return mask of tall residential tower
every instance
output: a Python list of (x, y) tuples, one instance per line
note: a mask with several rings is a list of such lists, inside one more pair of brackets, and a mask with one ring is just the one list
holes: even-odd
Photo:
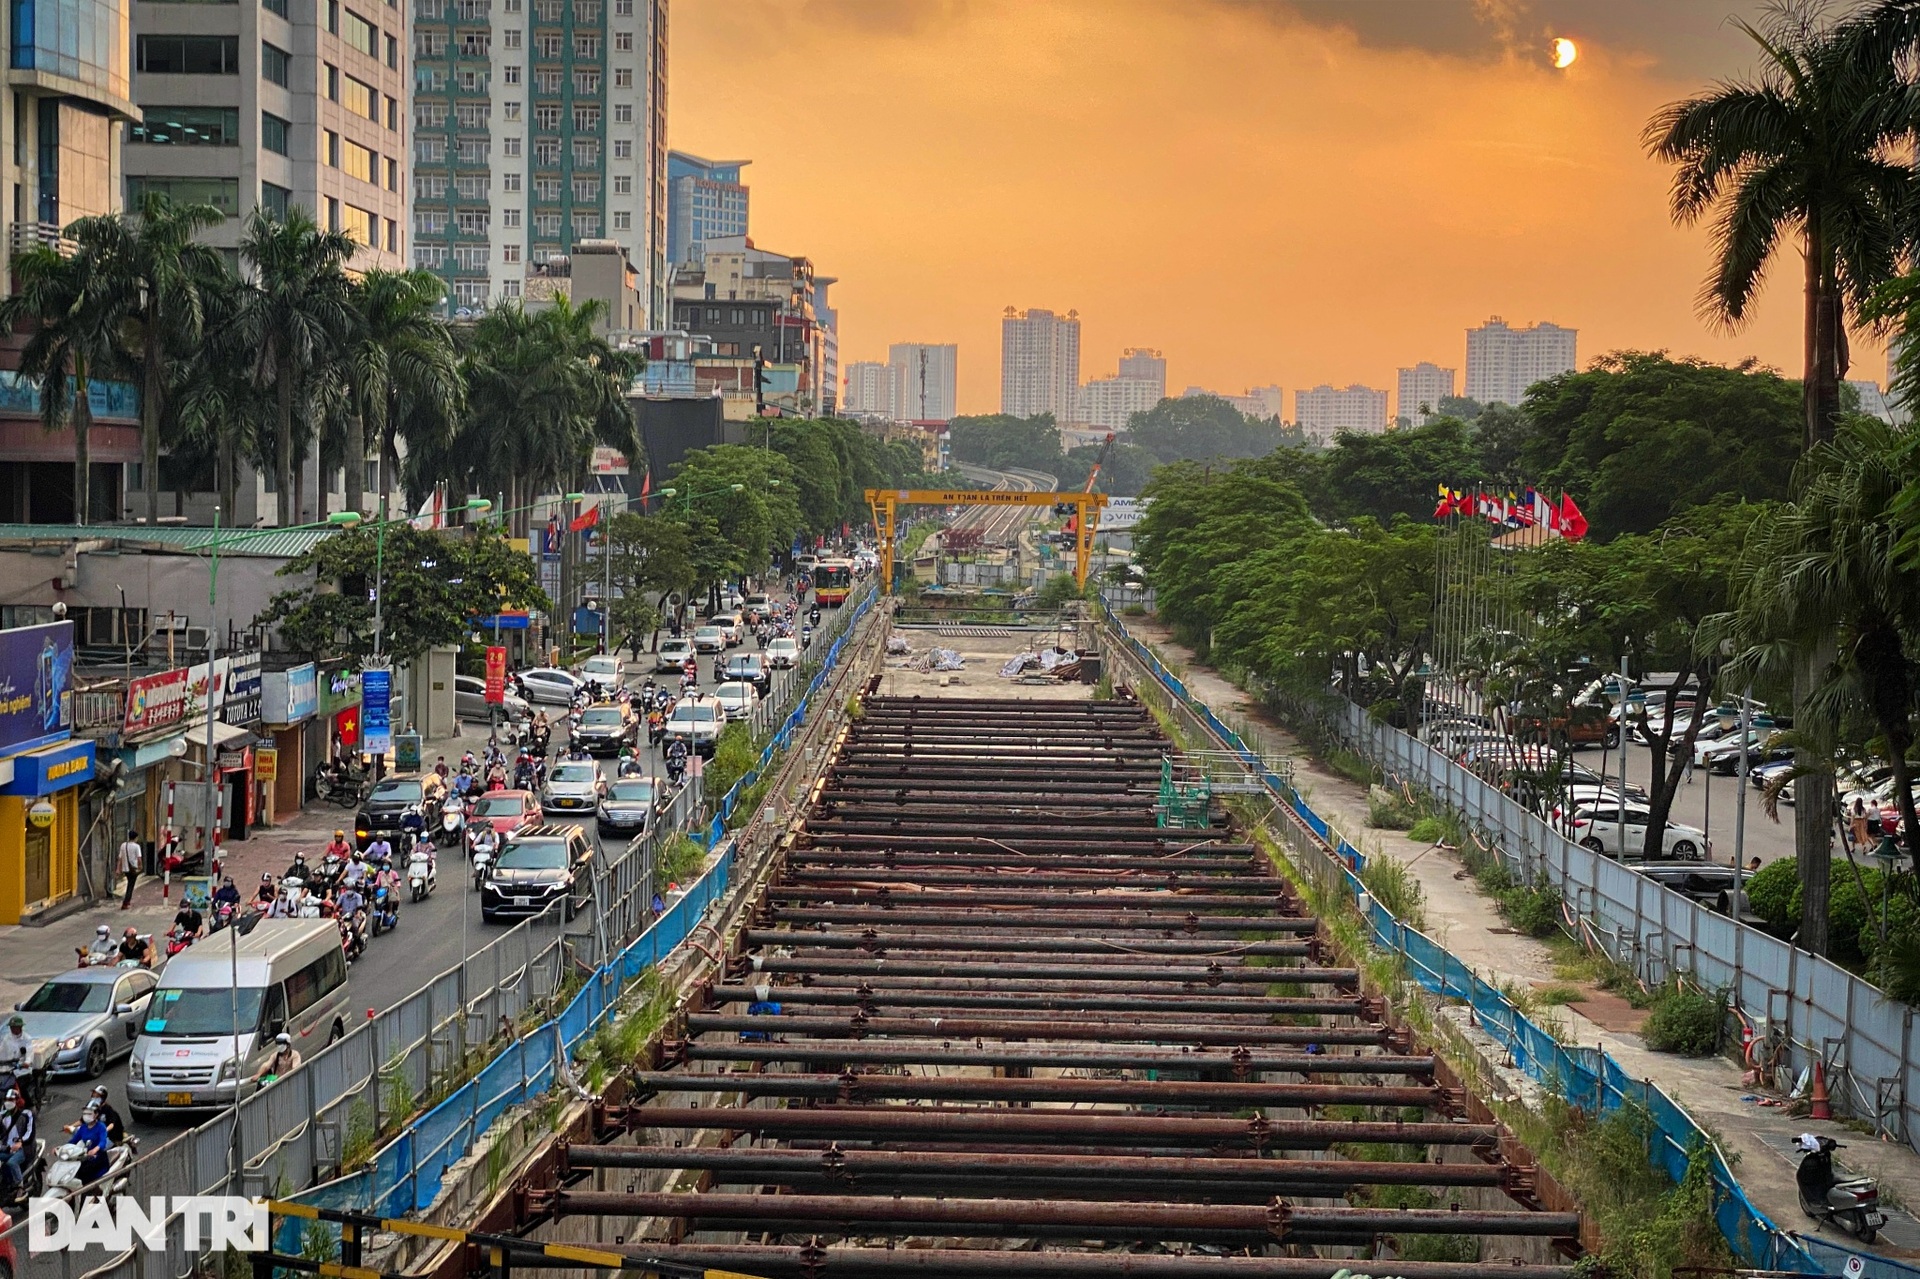
[(1481, 327), (1468, 330), (1464, 396), (1484, 404), (1499, 403), (1518, 405), (1533, 384), (1575, 370), (1577, 330), (1542, 322), (1525, 328), (1512, 329), (1497, 315)]
[(1441, 401), (1456, 394), (1456, 371), (1424, 361), (1410, 367), (1399, 368), (1395, 414), (1412, 426), (1421, 426), (1438, 414)]
[(1075, 310), (1061, 316), (1043, 308), (1020, 311), (1009, 306), (1003, 316), (1001, 413), (1025, 417), (1050, 412), (1058, 423), (1071, 420), (1075, 394), (1079, 386), (1080, 324)]

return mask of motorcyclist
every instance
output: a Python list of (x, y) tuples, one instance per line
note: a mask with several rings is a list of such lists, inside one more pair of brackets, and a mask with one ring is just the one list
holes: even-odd
[(325, 848), (324, 857), (336, 857), (343, 861), (351, 856), (353, 851), (353, 845), (347, 840), (345, 829), (335, 829), (332, 839)]
[(8, 1088), (0, 1112), (0, 1199), (9, 1202), (17, 1199), (28, 1169), (35, 1157), (36, 1121), (35, 1113), (18, 1088)]
[(190, 901), (183, 899), (173, 921), (173, 927), (180, 930), (187, 939), (197, 939), (202, 935), (204, 927), (204, 916)]
[(370, 843), (364, 854), (365, 862), (375, 864), (384, 859), (390, 859), (392, 854), (392, 846), (384, 834), (378, 834)]
[(433, 873), (436, 863), (436, 846), (434, 842), (423, 834), (414, 844), (410, 856), (425, 854), (430, 874)]
[(112, 1144), (110, 1134), (101, 1118), (98, 1106), (91, 1099), (84, 1108), (80, 1122), (73, 1131), (71, 1141), (84, 1149), (78, 1176), (83, 1184), (96, 1181), (106, 1173), (109, 1162), (109, 1150)]
[(130, 961), (139, 963), (143, 967), (151, 967), (151, 947), (147, 940), (140, 935), (134, 926), (130, 925), (124, 930), (122, 939), (117, 949), (122, 962)]
[(622, 778), (642, 776), (643, 771), (639, 762), (631, 748), (622, 750), (617, 770), (617, 776)]
[(434, 775), (444, 784), (449, 780), (451, 771), (443, 754), (437, 758), (433, 771)]
[(82, 966), (101, 963), (112, 963), (115, 945), (112, 939), (110, 927), (103, 923), (96, 926), (94, 937), (88, 947), (80, 952)]
[(276, 1036), (276, 1050), (262, 1065), (253, 1077), (256, 1085), (270, 1077), (277, 1079), (283, 1078), (301, 1064), (301, 1056), (293, 1046), (290, 1035), (284, 1031)]
[(283, 874), (282, 878), (297, 877), (304, 883), (309, 881), (314, 877), (302, 851), (295, 851), (292, 862)]
[(269, 906), (276, 900), (278, 895), (273, 876), (269, 873), (263, 873), (256, 891), (255, 898), (255, 906)]
[(365, 899), (357, 885), (347, 883), (340, 890), (336, 900), (336, 913), (340, 918), (349, 919), (365, 907)]
[(9, 1018), (7, 1035), (0, 1037), (0, 1071), (16, 1080), (24, 1078), (31, 1074), (35, 1063), (34, 1040), (24, 1031), (24, 1019), (16, 1013)]
[(89, 1104), (97, 1107), (102, 1124), (106, 1127), (111, 1144), (120, 1145), (126, 1142), (126, 1134), (121, 1117), (109, 1100), (109, 1092), (105, 1084), (94, 1086)]
[(216, 913), (223, 905), (237, 910), (240, 903), (240, 895), (231, 875), (223, 876), (221, 883), (212, 894), (211, 901)]
[(665, 754), (669, 773), (677, 780), (680, 774), (685, 771), (688, 752), (688, 747), (684, 740), (675, 737), (666, 747)]

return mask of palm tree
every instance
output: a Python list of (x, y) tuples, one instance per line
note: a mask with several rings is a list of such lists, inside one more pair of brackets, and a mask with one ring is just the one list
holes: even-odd
[(1839, 384), (1850, 365), (1846, 330), (1876, 286), (1892, 277), (1908, 244), (1913, 166), (1901, 158), (1920, 121), (1920, 106), (1901, 79), (1901, 55), (1915, 48), (1920, 16), (1908, 0), (1885, 0), (1831, 25), (1820, 24), (1818, 6), (1800, 3), (1781, 10), (1764, 29), (1739, 23), (1762, 51), (1761, 70), (1750, 79), (1721, 82), (1704, 95), (1668, 105), (1649, 122), (1642, 137), (1651, 154), (1676, 166), (1671, 197), (1672, 216), (1685, 226), (1712, 216), (1716, 263), (1700, 294), (1702, 312), (1730, 328), (1746, 323), (1757, 290), (1787, 235), (1796, 236), (1805, 262), (1803, 386), (1807, 447), (1833, 436), (1840, 412)]
[(71, 421), (74, 438), (74, 523), (83, 525), (91, 522), (90, 435), (93, 424), (90, 401), (90, 379), (111, 369), (118, 353), (114, 310), (103, 303), (102, 261), (86, 249), (67, 256), (50, 245), (36, 245), (13, 258), (15, 293), (0, 301), (0, 330), (9, 331), (30, 320), (35, 326), (21, 353), (19, 373), (39, 383), (42, 423), (52, 431)]
[(379, 494), (383, 497), (391, 488), (390, 464), (407, 420), (416, 419), (435, 434), (456, 415), (463, 390), (450, 332), (437, 313), (445, 289), (438, 277), (424, 270), (396, 271), (371, 270), (355, 284), (352, 294), (357, 321), (346, 359), (346, 374), (351, 390), (351, 417), (347, 447), (346, 506), (359, 511), (363, 502), (361, 469), (353, 463), (367, 452), (369, 430), (379, 449)]
[(345, 233), (323, 231), (303, 209), (292, 209), (283, 221), (257, 208), (248, 221), (240, 251), (255, 277), (244, 287), (235, 332), (254, 357), (254, 377), (261, 385), (271, 387), (275, 397), (274, 461), (278, 523), (284, 526), (296, 522), (295, 461), (309, 443), (307, 427), (298, 447), (293, 437), (297, 411), (313, 404), (312, 383), (329, 376), (351, 336), (355, 315), (345, 265), (360, 247)]
[(161, 431), (169, 385), (167, 364), (179, 353), (192, 350), (200, 343), (205, 315), (205, 295), (228, 270), (218, 250), (195, 239), (200, 233), (225, 219), (211, 204), (176, 206), (163, 194), (147, 193), (134, 217), (117, 214), (80, 219), (67, 230), (84, 255), (94, 256), (102, 304), (122, 329), (127, 358), (139, 371), (144, 486), (148, 521), (157, 517)]

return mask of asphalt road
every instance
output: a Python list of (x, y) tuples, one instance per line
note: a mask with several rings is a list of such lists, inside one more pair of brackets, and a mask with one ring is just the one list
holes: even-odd
[[(443, 849), (436, 868), (436, 889), (423, 903), (402, 902), (398, 929), (371, 939), (364, 956), (349, 969), (349, 988), (355, 1008), (379, 1010), (389, 1007), (489, 943), (512, 924), (486, 924), (480, 918), (479, 893), (474, 888), (460, 849)], [(94, 1086), (104, 1083), (131, 1132), (158, 1143), (205, 1117), (183, 1117), (177, 1122), (132, 1123), (125, 1107), (125, 1059), (120, 1059), (95, 1080), (65, 1079), (51, 1084), (41, 1123), (73, 1123)], [(433, 755), (445, 754), (452, 765), (469, 746), (479, 755), (488, 735), (485, 724), (461, 724), (459, 740), (433, 744)], [(565, 708), (544, 706), (552, 725), (551, 746), (556, 760), (567, 739)], [(647, 745), (642, 731), (639, 754), (650, 775), (666, 777), (663, 751)], [(637, 690), (651, 672), (652, 655), (643, 653), (639, 664), (630, 664), (627, 684)], [(625, 846), (617, 835), (602, 842), (589, 819), (585, 824), (603, 855), (615, 854)], [(700, 689), (712, 691), (711, 659), (703, 656), (699, 662)], [(618, 758), (597, 760), (602, 775), (611, 780), (618, 771)], [(327, 836), (322, 832), (307, 856), (316, 863)], [(677, 689), (678, 678), (663, 673), (655, 677), (659, 683)], [(752, 638), (738, 651), (757, 651)], [(776, 672), (776, 680), (791, 679), (791, 673)]]
[[(1740, 786), (1739, 779), (1694, 769), (1691, 780), (1682, 782), (1672, 807), (1673, 820), (1705, 830), (1710, 841), (1713, 860), (1729, 864), (1758, 856), (1763, 863), (1794, 855), (1793, 810), (1782, 804), (1777, 822), (1766, 816), (1758, 789)], [(1597, 747), (1576, 751), (1576, 761), (1609, 778), (1619, 777), (1622, 760), (1616, 751), (1603, 752)], [(1652, 772), (1651, 754), (1645, 746), (1630, 745), (1625, 761), (1627, 782), (1647, 788)], [(1743, 789), (1745, 805), (1744, 837), (1736, 840), (1738, 814)], [(1736, 860), (1736, 843), (1740, 851)]]

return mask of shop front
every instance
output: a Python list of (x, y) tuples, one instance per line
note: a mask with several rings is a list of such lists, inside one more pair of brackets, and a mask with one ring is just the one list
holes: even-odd
[(129, 785), (120, 797), (144, 801), (117, 815), (103, 842), (109, 847), (116, 846), (127, 830), (134, 830), (150, 850), (164, 841), (170, 823), (169, 794), (188, 777), (184, 766), (188, 676), (185, 667), (134, 678), (128, 685), (118, 756), (125, 766)]
[(262, 785), (267, 803), (268, 822), (287, 820), (303, 806), (305, 797), (304, 780), (321, 759), (308, 756), (308, 727), (319, 711), (319, 678), (316, 664), (307, 663), (281, 671), (267, 671), (262, 674), (261, 716), (272, 745), (255, 751), (255, 777)]
[(81, 827), (77, 788), (95, 777), (95, 744), (89, 739), (72, 739), (58, 744), (16, 754), (1, 762), (12, 775), (0, 787), (0, 924), (14, 924), (77, 892)]
[[(323, 666), (319, 671), (318, 752), (311, 757), (314, 766), (337, 755), (357, 755), (361, 747), (361, 680), (358, 672), (338, 667), (331, 670)], [(309, 745), (316, 745), (310, 736)]]

